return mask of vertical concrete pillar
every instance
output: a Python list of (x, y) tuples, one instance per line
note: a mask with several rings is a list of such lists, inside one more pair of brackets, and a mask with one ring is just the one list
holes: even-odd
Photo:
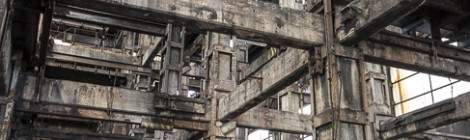
[(175, 95), (182, 95), (182, 89), (181, 91), (182, 83), (181, 85), (182, 77), (183, 55), (185, 39), (185, 27), (176, 26), (169, 24), (167, 28), (166, 42), (163, 49), (162, 64), (160, 74), (160, 80), (161, 78), (160, 87), (160, 93), (164, 94)]
[(359, 60), (340, 56), (335, 53), (340, 45), (337, 40), (335, 33), (335, 28), (333, 16), (333, 5), (331, 0), (324, 0), (324, 10), (325, 46), (310, 52), (310, 71), (313, 81), (313, 95), (312, 100), (314, 104), (313, 111), (313, 122), (314, 126), (313, 138), (316, 140), (366, 140), (366, 128), (368, 124), (367, 113), (368, 109), (365, 105), (366, 101), (363, 90), (364, 78), (361, 76), (364, 71), (361, 67), (363, 62)]
[[(299, 111), (301, 102), (300, 98), (300, 94), (302, 94), (304, 93), (288, 92), (285, 94), (280, 96), (281, 104), (281, 108), (279, 108), (283, 111), (293, 112), (296, 113)], [(300, 140), (300, 136), (297, 134), (281, 133), (281, 140)]]
[(235, 88), (236, 74), (235, 76), (236, 65), (236, 61), (235, 50), (230, 44), (231, 37), (226, 35), (213, 33), (208, 33), (206, 38), (208, 39), (205, 47), (206, 67), (208, 78), (208, 82), (207, 95), (211, 100), (210, 111), (211, 109), (210, 116), (211, 120), (210, 125), (209, 132), (208, 136), (210, 140), (227, 139), (235, 139), (235, 129), (228, 129), (231, 131), (221, 130), (228, 127), (226, 126), (233, 126), (233, 124), (225, 124), (217, 119), (218, 117), (217, 111), (218, 107), (218, 100), (222, 97), (232, 92)]
[(8, 29), (7, 22), (8, 16), (7, 1), (9, 0), (4, 0), (0, 2), (0, 63), (3, 65), (0, 65), (0, 96), (5, 95), (6, 95), (8, 91), (7, 89), (8, 89), (10, 70), (9, 65), (10, 67), (10, 55), (11, 45), (9, 40), (10, 36), (10, 32), (8, 32), (12, 29)]
[[(13, 49), (11, 41), (11, 16), (11, 12), (9, 9), (9, 4), (10, 0), (4, 0), (0, 2), (0, 65), (0, 127), (0, 140), (7, 140), (10, 135), (11, 130), (11, 126), (13, 119), (13, 110), (15, 102), (14, 98), (16, 85), (17, 80), (21, 69), (22, 53), (18, 53), (14, 56), (12, 55)], [(14, 61), (16, 65), (12, 65)]]
[[(185, 96), (182, 91), (182, 75), (183, 59), (183, 55), (185, 43), (185, 27), (168, 24), (167, 29), (165, 40), (166, 38), (165, 43), (162, 49), (163, 53), (161, 65), (160, 76), (161, 81), (159, 82), (160, 94), (177, 95), (181, 96)], [(178, 137), (183, 139), (185, 131), (183, 130), (175, 130), (172, 132), (165, 132), (165, 139), (169, 140)]]

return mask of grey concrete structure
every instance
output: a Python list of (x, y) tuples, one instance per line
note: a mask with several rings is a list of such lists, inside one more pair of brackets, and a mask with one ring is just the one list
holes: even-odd
[[(396, 113), (397, 105), (407, 99), (396, 100), (391, 68), (405, 69), (463, 81), (470, 81), (470, 37), (470, 2), (466, 0), (34, 0), (2, 0), (0, 4), (0, 140), (48, 139), (135, 140), (249, 140), (250, 135), (261, 129), (268, 131), (265, 139), (280, 140), (302, 140), (308, 137), (314, 140), (381, 140), (408, 139), (412, 140), (469, 139), (470, 97), (468, 93), (435, 103), (425, 107), (403, 114)], [(308, 106), (310, 113), (304, 113)]]

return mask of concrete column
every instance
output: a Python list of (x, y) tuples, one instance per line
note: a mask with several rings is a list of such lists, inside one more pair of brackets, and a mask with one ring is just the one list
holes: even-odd
[[(161, 80), (159, 84), (160, 94), (177, 95), (182, 96), (186, 96), (182, 91), (182, 75), (183, 59), (183, 55), (185, 43), (185, 27), (168, 24), (167, 28), (166, 41), (162, 51), (163, 53), (160, 74), (160, 78)], [(165, 139), (169, 140), (177, 138), (180, 139), (186, 139), (186, 130), (178, 130), (174, 129), (173, 132), (165, 132)]]
[(324, 0), (324, 9), (325, 45), (319, 49), (310, 51), (310, 71), (313, 81), (313, 95), (312, 99), (314, 104), (313, 115), (313, 122), (314, 126), (313, 138), (316, 140), (366, 140), (365, 129), (367, 123), (367, 109), (364, 105), (365, 102), (363, 92), (363, 79), (362, 75), (363, 71), (361, 67), (362, 61), (345, 57), (338, 56), (335, 52), (341, 45), (337, 41), (333, 16), (333, 5), (331, 0)]
[(169, 24), (167, 28), (167, 39), (165, 45), (163, 49), (163, 57), (161, 69), (160, 74), (160, 93), (164, 94), (175, 95), (182, 95), (182, 77), (183, 55), (185, 39), (185, 27), (174, 26)]
[[(16, 87), (21, 68), (22, 53), (13, 54), (13, 49), (11, 41), (11, 26), (10, 13), (11, 13), (8, 9), (9, 0), (4, 0), (0, 2), (0, 64), (1, 62), (0, 69), (0, 140), (7, 140), (10, 135), (12, 125), (13, 117), (13, 111), (15, 103), (14, 97), (17, 91)], [(15, 63), (15, 65), (12, 64)]]
[(236, 69), (236, 62), (235, 49), (230, 46), (231, 37), (227, 35), (212, 33), (208, 33), (206, 39), (207, 37), (207, 45), (204, 47), (206, 68), (208, 77), (208, 87), (205, 95), (211, 99), (210, 108), (210, 117), (211, 119), (208, 136), (207, 137), (211, 140), (217, 140), (221, 139), (225, 140), (230, 139), (235, 139), (235, 127), (232, 122), (221, 122), (217, 119), (218, 117), (217, 111), (218, 107), (218, 101), (221, 97), (225, 96), (230, 93), (235, 89), (236, 85), (235, 83), (236, 79), (235, 71)]
[[(281, 108), (279, 108), (283, 111), (285, 111), (297, 113), (300, 108), (301, 101), (300, 98), (300, 93), (292, 92), (287, 92), (286, 94), (282, 95), (281, 96)], [(297, 134), (281, 133), (281, 140), (300, 140), (300, 136)]]
[(4, 0), (0, 2), (0, 63), (3, 65), (0, 65), (0, 96), (2, 95), (6, 95), (8, 87), (10, 76), (11, 74), (9, 70), (10, 70), (10, 62), (11, 50), (10, 35), (9, 31), (11, 30), (10, 26), (6, 26), (8, 25), (7, 18), (8, 17), (7, 2), (9, 0)]

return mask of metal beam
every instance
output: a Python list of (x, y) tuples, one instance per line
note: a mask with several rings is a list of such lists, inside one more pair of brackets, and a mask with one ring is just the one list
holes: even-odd
[(381, 123), (380, 128), (381, 134), (380, 132), (381, 137), (385, 140), (390, 140), (402, 138), (406, 136), (412, 135), (442, 126), (469, 119), (470, 117), (470, 93), (466, 93), (457, 97), (453, 99), (449, 99), (429, 106), (406, 114)]
[(165, 24), (151, 23), (141, 20), (142, 21), (129, 20), (122, 17), (114, 16), (110, 16), (99, 12), (77, 8), (69, 7), (65, 7), (57, 6), (54, 11), (54, 16), (58, 18), (66, 19), (85, 22), (99, 25), (112, 27), (131, 31), (136, 32), (149, 34), (153, 35), (162, 36), (165, 34)]
[(255, 79), (247, 80), (239, 85), (238, 86), (235, 91), (219, 100), (219, 107), (218, 114), (219, 119), (226, 120), (233, 119), (257, 105), (271, 96), (282, 90), (292, 84), (299, 79), (307, 74), (308, 70), (307, 63), (308, 55), (307, 51), (296, 49), (289, 49), (283, 53), (266, 64), (263, 68), (259, 73), (263, 79), (259, 82)]
[(106, 0), (57, 0), (58, 5), (71, 6), (98, 11), (124, 17), (160, 23), (168, 23), (179, 24), (188, 27), (188, 30), (193, 32), (206, 31), (210, 31), (233, 35), (239, 38), (268, 43), (275, 45), (282, 45), (307, 49), (316, 46), (320, 46), (323, 42), (323, 30), (321, 17), (312, 13), (277, 7), (272, 4), (254, 1), (236, 0), (223, 0), (219, 1), (207, 0), (190, 1), (180, 0), (142, 0), (136, 1)]
[(394, 22), (416, 10), (423, 4), (425, 0), (356, 0), (347, 5), (346, 7), (341, 10), (341, 22), (342, 26), (338, 36), (340, 40), (340, 42), (346, 45), (354, 45), (359, 41), (364, 40), (383, 29)]

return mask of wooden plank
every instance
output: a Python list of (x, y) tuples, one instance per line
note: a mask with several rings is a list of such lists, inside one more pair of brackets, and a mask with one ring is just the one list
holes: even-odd
[(57, 0), (58, 5), (70, 6), (93, 10), (111, 14), (114, 16), (119, 16), (134, 19), (146, 20), (159, 23), (170, 23), (184, 25), (191, 31), (195, 32), (204, 31), (210, 31), (233, 35), (239, 38), (272, 44), (277, 46), (282, 45), (307, 49), (315, 46), (319, 46), (323, 43), (322, 22), (321, 17), (311, 13), (284, 8), (281, 8), (269, 3), (241, 0), (200, 0), (196, 1), (180, 0), (84, 0)]

